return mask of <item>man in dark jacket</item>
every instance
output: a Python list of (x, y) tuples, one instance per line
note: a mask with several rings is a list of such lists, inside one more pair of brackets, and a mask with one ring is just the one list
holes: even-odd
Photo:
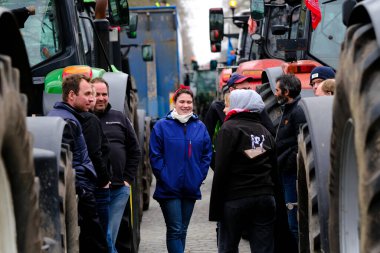
[[(87, 145), (89, 156), (93, 164), (98, 177), (97, 183), (97, 187), (95, 191), (96, 207), (103, 230), (106, 239), (107, 235), (109, 216), (110, 193), (109, 186), (111, 178), (111, 173), (110, 169), (109, 156), (110, 151), (108, 139), (106, 137), (103, 131), (99, 118), (92, 112), (95, 105), (96, 100), (94, 99), (91, 105), (91, 111), (82, 112), (81, 115), (83, 117), (82, 126), (83, 134)], [(95, 88), (93, 86), (92, 88), (95, 99), (96, 93)]]
[(282, 178), (284, 188), (286, 205), (288, 209), (288, 217), (289, 227), (296, 241), (298, 240), (298, 233), (297, 210), (296, 204), (297, 202), (296, 181), (297, 175), (297, 158), (298, 146), (297, 139), (299, 132), (301, 126), (306, 123), (305, 115), (302, 109), (298, 104), (300, 100), (301, 84), (300, 80), (295, 75), (282, 75), (276, 79), (276, 91), (275, 95), (278, 101), (278, 103), (282, 105), (282, 116), (277, 130), (276, 139), (278, 158), (277, 158), (280, 171)]
[(102, 124), (103, 130), (110, 143), (110, 158), (112, 169), (112, 175), (110, 189), (110, 213), (108, 231), (109, 236), (108, 241), (111, 252), (117, 252), (115, 245), (121, 221), (130, 193), (130, 185), (133, 184), (137, 171), (141, 153), (137, 138), (134, 130), (129, 120), (122, 112), (111, 109), (108, 96), (109, 94), (108, 84), (103, 78), (95, 78), (91, 81), (96, 89), (96, 102), (94, 110), (96, 114), (99, 118)]
[(80, 252), (107, 252), (107, 242), (102, 230), (97, 212), (95, 206), (96, 202), (94, 193), (96, 188), (97, 180), (97, 174), (89, 157), (87, 148), (82, 131), (81, 123), (84, 119), (80, 113), (89, 110), (91, 103), (94, 99), (91, 86), (88, 78), (82, 75), (72, 75), (64, 79), (62, 86), (62, 98), (63, 102), (58, 102), (54, 105), (54, 109), (49, 112), (48, 116), (57, 116), (63, 118), (67, 123), (68, 127), (65, 128), (63, 142), (69, 144), (73, 155), (73, 160), (72, 165), (76, 173), (76, 190), (79, 199), (78, 206), (78, 211), (80, 231), (79, 241), (80, 247)]

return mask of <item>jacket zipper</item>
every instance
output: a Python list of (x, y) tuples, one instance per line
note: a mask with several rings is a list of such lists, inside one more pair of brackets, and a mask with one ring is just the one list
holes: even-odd
[[(191, 140), (189, 140), (188, 149), (188, 158), (190, 158), (192, 153), (192, 145)], [(187, 135), (187, 124), (184, 124), (184, 128), (185, 142), (187, 142), (187, 137), (186, 139)]]

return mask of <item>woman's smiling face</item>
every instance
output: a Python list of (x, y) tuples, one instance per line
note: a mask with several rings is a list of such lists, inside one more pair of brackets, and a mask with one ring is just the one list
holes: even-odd
[(186, 115), (192, 112), (193, 110), (193, 99), (191, 95), (186, 93), (181, 93), (183, 94), (180, 94), (175, 102), (174, 107), (179, 115)]

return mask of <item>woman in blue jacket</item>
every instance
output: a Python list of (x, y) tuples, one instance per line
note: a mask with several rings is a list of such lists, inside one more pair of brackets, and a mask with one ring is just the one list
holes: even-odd
[(193, 112), (193, 94), (189, 89), (180, 88), (175, 93), (173, 97), (174, 103), (174, 109), (167, 114), (166, 117), (158, 121), (153, 128), (150, 138), (150, 160), (153, 171), (157, 181), (153, 198), (158, 201), (162, 210), (167, 229), (166, 241), (167, 247), (169, 253), (183, 253), (185, 248), (185, 243), (187, 230), (196, 200), (201, 199), (201, 194), (200, 187), (207, 175), (211, 159), (212, 153), (211, 142), (206, 127)]

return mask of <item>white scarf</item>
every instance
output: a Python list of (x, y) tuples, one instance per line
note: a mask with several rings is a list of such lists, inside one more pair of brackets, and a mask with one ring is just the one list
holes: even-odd
[(177, 111), (175, 110), (177, 109), (173, 109), (172, 113), (171, 111), (171, 116), (175, 119), (176, 119), (182, 123), (186, 123), (193, 115), (193, 112), (190, 113), (185, 115), (179, 115)]

